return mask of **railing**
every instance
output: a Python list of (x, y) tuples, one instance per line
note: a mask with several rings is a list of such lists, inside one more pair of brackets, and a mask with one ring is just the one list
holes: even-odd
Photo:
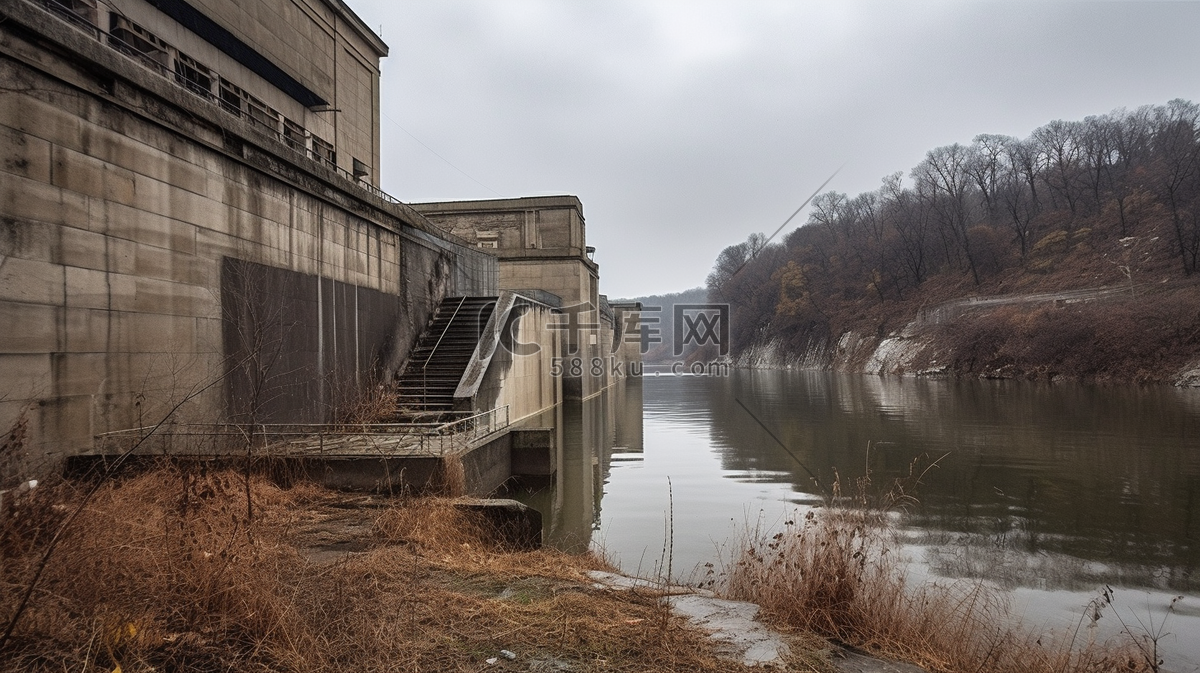
[(242, 455), (250, 450), (256, 458), (266, 455), (283, 456), (371, 455), (389, 456), (445, 456), (470, 447), (475, 442), (510, 426), (509, 406), (504, 406), (444, 423), (368, 424), (169, 424), (158, 428), (142, 427), (104, 433), (96, 436), (96, 452), (107, 455), (127, 453), (136, 447), (138, 455)]
[(466, 297), (463, 297), (458, 304), (435, 344), (426, 358), (422, 366), (422, 403), (427, 409), (427, 393), (428, 389), (426, 375), (426, 369), (433, 356), (436, 352), (442, 341), (452, 325), (458, 313), (466, 302)]
[(436, 428), (439, 436), (461, 437), (472, 441), (491, 434), (508, 427), (510, 423), (509, 406), (505, 405), (491, 410), (446, 423)]
[(30, 0), (45, 10), (140, 65), (161, 76), (182, 89), (214, 105), (223, 112), (247, 121), (253, 126), (273, 136), (294, 153), (334, 171), (351, 182), (357, 187), (388, 203), (401, 204), (400, 200), (388, 194), (379, 188), (360, 180), (356, 175), (306, 148), (301, 150), (285, 137), (281, 130), (268, 125), (228, 103), (212, 92), (181, 78), (174, 70), (143, 55), (138, 48), (123, 41), (90, 22), (56, 0)]
[(40, 0), (40, 5), (48, 11), (71, 24), (78, 29), (88, 33), (95, 39), (100, 40), (102, 31), (96, 26), (83, 17), (77, 14), (69, 8), (54, 0)]

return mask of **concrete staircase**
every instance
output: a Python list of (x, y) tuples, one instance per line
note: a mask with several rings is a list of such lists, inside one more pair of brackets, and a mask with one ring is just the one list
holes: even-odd
[(398, 376), (397, 422), (434, 421), (449, 420), (454, 407), (454, 395), (496, 304), (497, 297), (452, 297), (444, 299), (411, 353), (404, 369)]

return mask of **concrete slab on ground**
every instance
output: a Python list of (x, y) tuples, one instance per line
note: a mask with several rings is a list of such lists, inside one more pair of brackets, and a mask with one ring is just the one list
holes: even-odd
[(719, 643), (722, 654), (749, 667), (764, 666), (786, 667), (786, 658), (790, 650), (782, 636), (757, 620), (759, 606), (752, 603), (728, 600), (694, 594), (664, 597), (675, 613), (684, 617), (692, 624), (708, 631), (711, 638)]
[(665, 595), (660, 599), (669, 605), (674, 613), (687, 619), (691, 624), (708, 632), (723, 656), (749, 667), (772, 667), (785, 668), (789, 649), (784, 637), (756, 619), (760, 606), (748, 602), (720, 599), (710, 592), (679, 586), (665, 585), (645, 579), (593, 570), (589, 575), (597, 587), (624, 591), (633, 590), (660, 591)]
[[(713, 592), (679, 585), (666, 585), (652, 580), (602, 571), (590, 571), (589, 575), (595, 588), (627, 591), (638, 590), (662, 593), (662, 601), (669, 603), (674, 613), (687, 619), (691, 624), (709, 632), (711, 638), (718, 642), (719, 649), (725, 657), (749, 667), (773, 667), (786, 669), (789, 648), (783, 636), (758, 620), (759, 606), (753, 603), (718, 598)], [(880, 659), (846, 650), (837, 650), (831, 659), (835, 669), (842, 673), (928, 673), (923, 669), (913, 665)]]
[(916, 665), (885, 660), (844, 650), (841, 650), (833, 655), (833, 665), (841, 673), (928, 673)]

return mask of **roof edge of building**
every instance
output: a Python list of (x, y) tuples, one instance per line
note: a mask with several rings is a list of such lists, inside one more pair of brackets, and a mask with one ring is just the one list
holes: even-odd
[(583, 206), (579, 197), (572, 195), (554, 195), (552, 196), (541, 196), (506, 198), (409, 203), (412, 208), (423, 213), (451, 213), (474, 212), (516, 211), (546, 208), (574, 208), (583, 214)]
[(382, 58), (388, 56), (389, 48), (379, 35), (369, 28), (361, 18), (342, 0), (324, 0), (324, 2), (352, 27), (377, 53)]

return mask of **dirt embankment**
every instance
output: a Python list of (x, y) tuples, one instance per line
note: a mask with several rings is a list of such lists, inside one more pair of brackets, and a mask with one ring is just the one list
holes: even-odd
[(943, 375), (977, 377), (1200, 385), (1200, 278), (1182, 275), (1163, 259), (1152, 265), (1148, 260), (1128, 276), (1108, 258), (1125, 259), (1138, 242), (1126, 239), (1080, 246), (1039, 271), (1018, 268), (980, 285), (938, 277), (905, 300), (841, 306), (830, 314), (833, 336), (765, 329), (765, 339), (740, 350), (736, 363), (744, 367), (825, 368), (849, 372)]
[(1155, 671), (1134, 640), (1078, 645), (1073, 634), (1047, 640), (1010, 623), (985, 585), (909, 587), (885, 512), (899, 502), (894, 495), (855, 506), (832, 505), (787, 522), (782, 532), (748, 537), (738, 558), (708, 574), (706, 582), (733, 602), (707, 592), (615, 575), (596, 556), (514, 548), (467, 503), (446, 499), (394, 499), (336, 493), (307, 483), (286, 488), (228, 471), (181, 470), (169, 467), (98, 485), (68, 482), (7, 497), (0, 524), (0, 620), (16, 627), (0, 641), (0, 672), (15, 671), (489, 671), (565, 672), (614, 671), (748, 671), (764, 661), (783, 671), (921, 673), (921, 668), (840, 652), (826, 638), (882, 655), (919, 662), (930, 671), (1084, 673), (1101, 670)]
[[(1197, 385), (1200, 381), (1200, 272), (1184, 273), (1168, 220), (1147, 215), (1139, 222), (1136, 235), (1121, 235), (1105, 217), (1054, 220), (1025, 257), (1010, 259), (977, 279), (952, 267), (940, 270), (915, 287), (891, 294), (868, 292), (857, 286), (816, 287), (794, 299), (778, 273), (755, 289), (771, 311), (758, 311), (746, 302), (735, 307), (752, 322), (735, 326), (735, 363), (747, 367), (829, 368), (842, 371), (899, 373), (936, 372), (942, 375)], [(810, 281), (826, 279), (814, 271)]]
[(957, 299), (919, 311), (907, 325), (883, 336), (847, 331), (834, 340), (815, 339), (798, 350), (787, 350), (779, 341), (756, 345), (745, 350), (735, 363), (748, 368), (823, 368), (847, 372), (1043, 380), (1145, 383), (1200, 386), (1200, 291), (1195, 286), (1159, 287), (1106, 287), (1060, 292)]
[(1200, 293), (1194, 285), (1104, 288), (1068, 293), (1012, 297), (1001, 300), (966, 302), (951, 308), (958, 313), (932, 322), (919, 323), (914, 329), (923, 344), (910, 366), (916, 371), (942, 371), (956, 375), (1001, 378), (1053, 379), (1062, 378), (1089, 381), (1200, 385)]

